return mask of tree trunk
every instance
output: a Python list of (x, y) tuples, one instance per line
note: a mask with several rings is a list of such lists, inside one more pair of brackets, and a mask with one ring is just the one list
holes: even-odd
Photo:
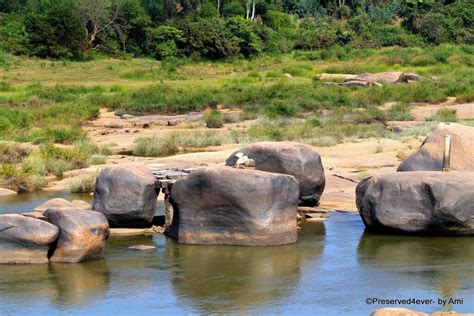
[(248, 20), (250, 16), (250, 4), (248, 0), (246, 3), (246, 20)]
[(255, 12), (256, 0), (252, 0), (252, 12), (251, 21), (253, 21), (255, 17)]

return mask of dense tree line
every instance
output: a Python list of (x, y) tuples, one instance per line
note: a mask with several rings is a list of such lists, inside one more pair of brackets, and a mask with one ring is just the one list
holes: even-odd
[(413, 46), (446, 43), (474, 44), (474, 1), (469, 0), (244, 0), (0, 0), (0, 47), (14, 54), (56, 58), (85, 59), (98, 54), (145, 56), (152, 56), (158, 59), (167, 59), (179, 56), (214, 59), (236, 56), (251, 57), (262, 53), (288, 52), (294, 50), (313, 50), (336, 45), (348, 45), (356, 47)]

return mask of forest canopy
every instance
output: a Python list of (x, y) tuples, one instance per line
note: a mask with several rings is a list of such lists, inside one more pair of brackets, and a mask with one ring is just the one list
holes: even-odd
[(149, 57), (164, 60), (180, 57), (189, 57), (195, 59), (217, 59), (241, 56), (251, 57), (264, 53), (286, 53), (295, 50), (316, 50), (329, 47), (345, 45), (356, 48), (375, 48), (387, 46), (400, 46), (404, 47), (434, 45), (445, 43), (474, 44), (474, 2), (470, 0), (393, 0), (203, 0), (0, 0), (0, 49), (18, 55), (38, 56), (44, 58), (89, 59), (99, 55)]

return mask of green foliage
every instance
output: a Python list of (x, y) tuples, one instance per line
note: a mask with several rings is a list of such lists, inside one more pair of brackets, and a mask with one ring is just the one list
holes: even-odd
[(292, 27), (293, 24), (290, 16), (289, 15), (282, 12), (277, 11), (273, 10), (268, 10), (264, 16), (262, 18), (265, 24), (270, 27), (274, 29), (279, 30), (283, 28), (287, 28)]
[(229, 143), (229, 139), (226, 135), (214, 132), (215, 131), (184, 131), (180, 132), (173, 132), (161, 137), (153, 136), (155, 137), (144, 137), (137, 140), (132, 154), (136, 156), (155, 157), (165, 156), (175, 154), (181, 150), (185, 151), (189, 149), (202, 148), (221, 145), (225, 143)]
[(456, 109), (452, 109), (444, 107), (444, 108), (439, 109), (436, 114), (426, 118), (427, 121), (452, 122), (456, 122), (457, 120), (457, 113)]
[(224, 121), (221, 113), (216, 109), (213, 109), (209, 111), (205, 113), (204, 112), (204, 117), (203, 117), (207, 127), (210, 128), (221, 128), (223, 125), (223, 121)]
[(0, 26), (0, 44), (2, 48), (14, 54), (24, 54), (28, 52), (28, 47), (29, 35), (23, 22), (16, 20), (14, 20)]
[(73, 8), (65, 5), (54, 6), (44, 13), (32, 13), (27, 16), (25, 21), (26, 29), (29, 35), (29, 40), (28, 44), (30, 48), (31, 54), (41, 57), (66, 58), (80, 58), (84, 52), (85, 42), (85, 37), (84, 30), (81, 23), (80, 18)]
[(96, 183), (97, 177), (96, 175), (87, 175), (75, 179), (71, 184), (70, 187), (70, 192), (73, 193), (90, 193), (94, 192)]
[(233, 35), (240, 40), (239, 46), (240, 50), (239, 52), (246, 57), (257, 55), (261, 53), (263, 48), (262, 43), (260, 39), (255, 33), (250, 22), (240, 17), (229, 18), (226, 22), (226, 27)]
[(409, 121), (413, 120), (413, 116), (411, 115), (409, 106), (404, 104), (398, 103), (393, 105), (392, 105), (390, 109), (387, 112), (387, 119), (393, 121)]

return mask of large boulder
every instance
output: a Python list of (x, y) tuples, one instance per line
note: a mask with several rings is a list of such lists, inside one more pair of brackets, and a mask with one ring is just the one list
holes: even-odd
[(367, 178), (360, 182), (356, 189), (356, 204), (363, 221), (368, 230), (385, 233), (396, 233), (434, 235), (474, 235), (474, 172), (403, 172)]
[(107, 218), (111, 227), (116, 228), (137, 228), (150, 227), (155, 213), (157, 194), (155, 187), (156, 179), (149, 168), (142, 164), (134, 163), (130, 164), (123, 164), (111, 167), (107, 167), (102, 170), (97, 179), (92, 208), (95, 211), (103, 213)]
[(319, 154), (307, 146), (293, 142), (262, 142), (249, 145), (235, 151), (226, 161), (226, 165), (233, 166), (236, 164), (238, 158), (235, 154), (242, 153), (249, 158), (255, 160), (255, 169), (268, 172), (286, 174), (294, 176), (299, 182), (300, 197), (299, 202), (299, 206), (314, 206), (318, 205), (325, 186), (325, 178), (324, 169)]
[(18, 214), (5, 214), (0, 216), (0, 263), (5, 264), (37, 264), (48, 263), (48, 252), (52, 243), (57, 239), (59, 230), (56, 226), (41, 220), (23, 216)]
[(276, 245), (294, 243), (297, 237), (296, 214), (299, 195), (298, 183), (293, 176), (258, 171), (246, 169), (238, 169), (223, 166), (199, 169), (188, 176), (177, 181), (173, 186), (171, 192), (171, 199), (174, 209), (174, 215), (170, 235), (175, 238), (181, 243), (196, 244), (221, 244), (255, 246)]
[(451, 147), (450, 170), (467, 170), (474, 171), (474, 127), (471, 127), (459, 124), (445, 124), (443, 123), (438, 125), (438, 128), (425, 138), (420, 148), (399, 165), (397, 171), (441, 171), (443, 162), (444, 142), (445, 135), (451, 135)]
[(69, 263), (100, 259), (104, 257), (105, 242), (109, 235), (109, 225), (104, 215), (98, 212), (81, 210), (76, 208), (49, 208), (44, 214), (47, 220), (51, 223), (59, 227), (59, 237), (50, 261), (55, 262), (69, 262)]

